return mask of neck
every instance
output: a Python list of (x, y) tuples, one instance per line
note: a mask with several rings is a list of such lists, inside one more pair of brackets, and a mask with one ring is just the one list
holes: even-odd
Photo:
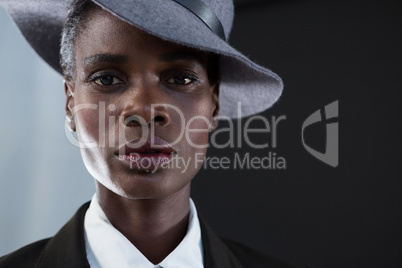
[(97, 182), (97, 193), (99, 204), (114, 227), (118, 230), (151, 262), (155, 264), (159, 263), (173, 251), (180, 243), (185, 236), (187, 231), (189, 216), (189, 208), (190, 186), (189, 184), (173, 196), (157, 199), (131, 199), (115, 194)]

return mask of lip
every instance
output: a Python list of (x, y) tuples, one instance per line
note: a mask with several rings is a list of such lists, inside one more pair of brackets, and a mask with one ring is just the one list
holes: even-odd
[(136, 139), (127, 143), (122, 146), (115, 152), (115, 156), (126, 165), (127, 165), (132, 169), (149, 172), (150, 171), (155, 171), (162, 166), (162, 164), (170, 162), (175, 154), (178, 154), (167, 142), (162, 139), (157, 137), (154, 137), (145, 141), (140, 139)]

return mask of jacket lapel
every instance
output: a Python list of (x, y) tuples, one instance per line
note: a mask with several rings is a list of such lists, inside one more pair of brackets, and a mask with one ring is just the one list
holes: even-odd
[(204, 254), (204, 267), (207, 268), (243, 268), (243, 267), (235, 256), (228, 248), (224, 243), (214, 232), (206, 223), (204, 219), (198, 214), (200, 222), (202, 239)]
[[(86, 257), (85, 241), (84, 236), (84, 220), (85, 214), (89, 206), (89, 201), (83, 205), (63, 228), (52, 238), (49, 241), (42, 253), (36, 266), (36, 268), (65, 268), (69, 267), (80, 268), (88, 268), (90, 267)], [(199, 216), (201, 231), (204, 254), (204, 268), (224, 268), (228, 267), (233, 268), (243, 268), (243, 267), (235, 256), (218, 236), (213, 231), (206, 223), (203, 218)]]

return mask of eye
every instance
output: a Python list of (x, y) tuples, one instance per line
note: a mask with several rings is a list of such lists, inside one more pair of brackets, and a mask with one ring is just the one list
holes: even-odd
[(178, 75), (174, 76), (167, 80), (167, 83), (177, 85), (186, 85), (191, 83), (196, 80), (196, 78), (192, 76), (182, 74), (184, 75)]
[(112, 75), (103, 75), (93, 80), (95, 84), (105, 86), (110, 86), (120, 84), (124, 83), (120, 80), (120, 79)]

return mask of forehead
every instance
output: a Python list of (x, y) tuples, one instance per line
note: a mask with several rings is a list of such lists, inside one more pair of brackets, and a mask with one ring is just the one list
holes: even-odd
[(141, 55), (153, 55), (157, 56), (161, 54), (172, 52), (184, 52), (197, 58), (204, 63), (207, 59), (208, 53), (173, 43), (154, 36), (116, 17), (110, 13), (99, 7), (90, 12), (80, 28), (80, 32), (75, 43), (75, 51), (79, 54), (108, 54), (125, 55), (134, 53), (138, 50), (141, 50)]

